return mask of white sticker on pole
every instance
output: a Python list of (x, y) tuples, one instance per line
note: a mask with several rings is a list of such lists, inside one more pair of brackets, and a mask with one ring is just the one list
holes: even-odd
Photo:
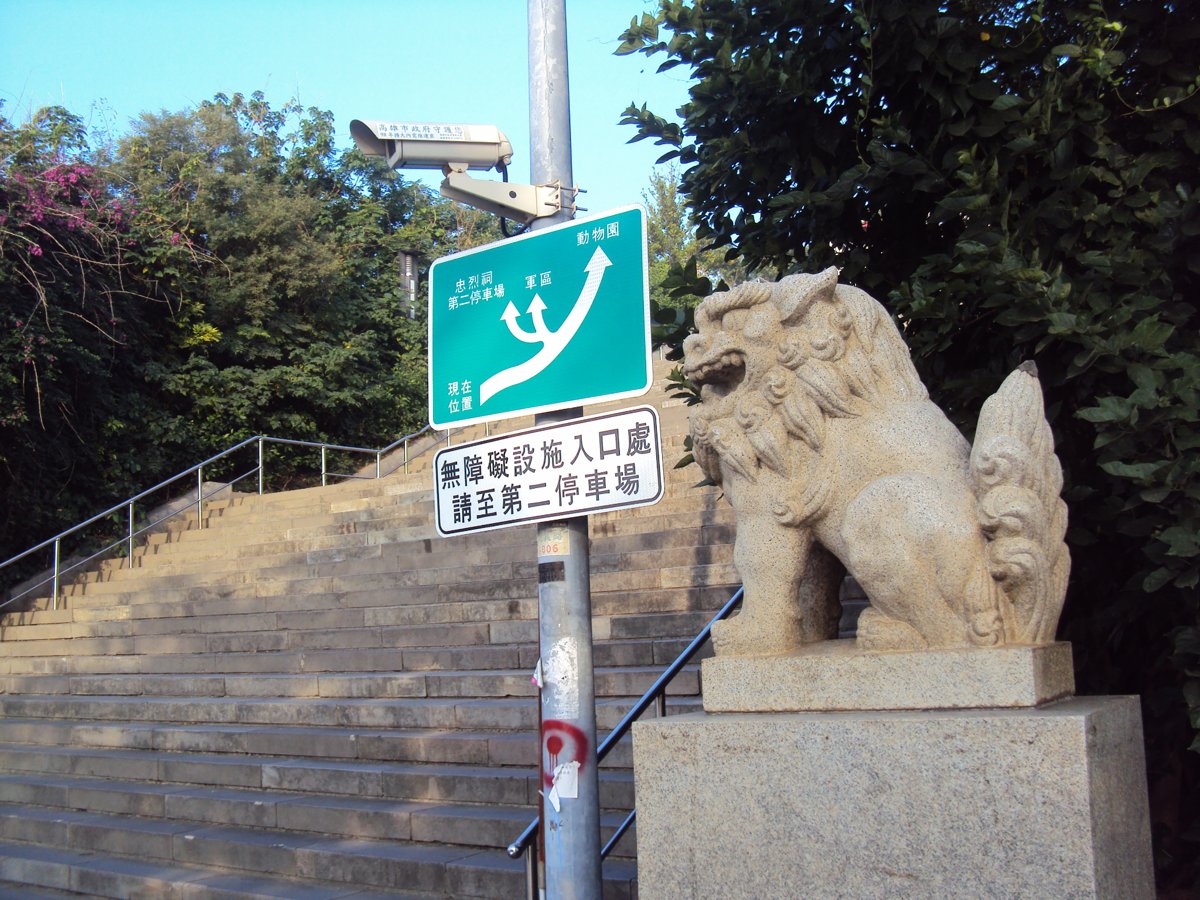
[(558, 718), (574, 719), (580, 716), (580, 696), (578, 654), (575, 645), (570, 638), (565, 637), (556, 641), (544, 659), (542, 668), (543, 690), (551, 695), (545, 702), (546, 706), (554, 709)]
[(578, 799), (578, 775), (581, 764), (577, 761), (573, 760), (559, 764), (554, 771), (552, 786), (547, 798), (556, 812), (561, 812), (561, 799)]

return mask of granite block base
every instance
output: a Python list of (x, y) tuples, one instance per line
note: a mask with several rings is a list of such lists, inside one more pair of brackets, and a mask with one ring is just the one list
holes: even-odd
[(638, 817), (639, 896), (644, 900), (858, 897), (1152, 898), (1154, 894), (1140, 712), (1136, 697), (1072, 698), (1038, 708), (975, 710), (690, 714), (634, 725), (634, 756)]
[(717, 656), (702, 663), (704, 709), (709, 712), (729, 712), (983, 708), (1036, 706), (1073, 695), (1074, 683), (1071, 644), (1062, 642), (1039, 646), (1007, 646), (994, 648), (873, 652), (859, 650), (852, 639), (813, 643), (788, 655), (753, 658)]

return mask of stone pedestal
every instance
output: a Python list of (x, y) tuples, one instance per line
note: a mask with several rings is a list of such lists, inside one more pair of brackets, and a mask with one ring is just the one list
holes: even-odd
[(1070, 698), (1036, 708), (692, 714), (638, 723), (634, 728), (639, 888), (641, 900), (877, 897), (1152, 898), (1154, 893), (1139, 705), (1135, 697)]
[(790, 655), (758, 658), (718, 657), (703, 661), (703, 701), (706, 712), (755, 712), (896, 709), (945, 709), (991, 707), (1032, 707), (1074, 695), (1074, 681), (1071, 645), (1065, 641), (1042, 646), (1014, 646), (926, 651), (863, 652), (857, 648), (853, 639), (812, 643)]

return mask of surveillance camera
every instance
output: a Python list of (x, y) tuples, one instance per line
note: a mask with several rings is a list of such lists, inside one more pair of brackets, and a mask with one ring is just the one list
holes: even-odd
[(350, 132), (358, 148), (367, 155), (385, 157), (392, 168), (455, 169), (462, 172), (465, 168), (484, 170), (508, 165), (512, 155), (512, 146), (497, 126), (479, 125), (389, 122), (373, 120), (353, 120), (350, 124)]

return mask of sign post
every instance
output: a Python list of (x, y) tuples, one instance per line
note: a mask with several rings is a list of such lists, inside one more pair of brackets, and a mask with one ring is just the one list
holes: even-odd
[[(539, 735), (542, 794), (540, 835), (545, 872), (545, 889), (548, 900), (602, 900), (602, 876), (600, 854), (599, 791), (592, 648), (588, 519), (583, 517), (538, 524), (539, 618), (540, 667), (543, 673)], [(573, 189), (565, 0), (528, 0), (529, 85), (530, 89), (531, 181), (535, 184), (557, 183), (564, 189)], [(580, 416), (581, 408), (539, 414), (537, 424), (551, 424)], [(563, 219), (573, 219), (572, 211), (562, 212)], [(535, 220), (531, 228), (538, 228), (545, 220)]]

